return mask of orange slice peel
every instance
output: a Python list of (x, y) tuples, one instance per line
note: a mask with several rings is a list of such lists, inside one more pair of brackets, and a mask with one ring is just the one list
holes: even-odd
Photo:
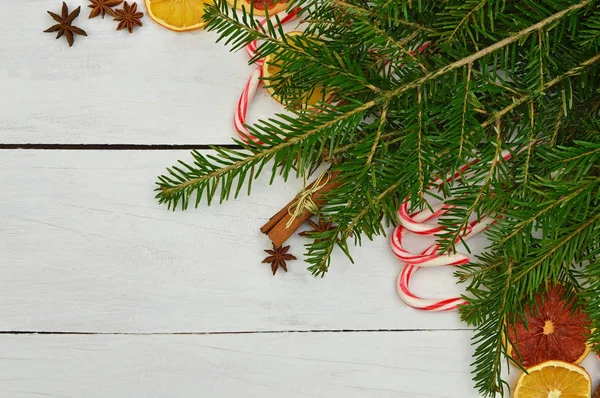
[(168, 29), (179, 32), (188, 31), (203, 28), (207, 23), (203, 18), (205, 5), (209, 0), (144, 0), (148, 14), (156, 23)]
[(584, 368), (564, 361), (547, 361), (538, 365), (528, 368), (526, 373), (521, 374), (513, 391), (513, 398), (587, 398), (591, 397), (592, 385), (591, 377)]

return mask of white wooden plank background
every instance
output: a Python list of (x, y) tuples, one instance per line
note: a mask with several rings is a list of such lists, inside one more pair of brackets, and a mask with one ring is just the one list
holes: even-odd
[[(122, 398), (164, 398), (197, 396), (220, 397), (315, 397), (474, 398), (479, 395), (472, 389), (468, 366), (470, 362), (469, 333), (465, 331), (422, 331), (418, 332), (332, 333), (290, 333), (223, 335), (11, 335), (0, 338), (0, 396), (20, 398), (51, 397)], [(590, 358), (584, 363), (590, 372), (599, 373), (598, 361)], [(514, 381), (518, 374), (514, 368), (507, 380)]]
[[(268, 185), (260, 178), (251, 196), (210, 209), (205, 207), (187, 212), (170, 212), (154, 204), (151, 186), (161, 166), (187, 154), (182, 151), (36, 151), (14, 150), (0, 152), (0, 187), (0, 203), (4, 204), (0, 229), (0, 292), (0, 331), (28, 331), (70, 333), (65, 335), (0, 334), (0, 391), (13, 392), (7, 396), (29, 397), (40, 391), (59, 396), (129, 396), (138, 379), (146, 380), (138, 387), (149, 397), (186, 396), (178, 391), (204, 391), (220, 380), (217, 396), (230, 396), (230, 390), (251, 397), (269, 387), (274, 396), (289, 389), (290, 380), (310, 387), (293, 391), (291, 396), (312, 395), (312, 387), (329, 394), (345, 391), (348, 396), (403, 396), (476, 397), (469, 377), (470, 333), (459, 323), (455, 313), (431, 314), (417, 312), (402, 305), (393, 288), (399, 266), (383, 237), (356, 250), (354, 266), (338, 254), (328, 277), (314, 280), (299, 262), (291, 262), (289, 273), (270, 277), (267, 266), (259, 264), (267, 241), (257, 228), (293, 194), (299, 183)], [(447, 269), (435, 278), (416, 279), (415, 287), (426, 294), (438, 295), (459, 292)], [(357, 371), (362, 384), (342, 384), (336, 373), (353, 372), (345, 360), (348, 351), (370, 365)], [(252, 374), (233, 383), (226, 376), (243, 353)], [(325, 374), (289, 352), (317, 353), (330, 372)], [(415, 355), (418, 363), (435, 372), (444, 388), (430, 387), (423, 367), (412, 368)], [(292, 371), (281, 373), (279, 361), (264, 361), (264, 356), (290, 358)], [(31, 375), (46, 375), (60, 364), (53, 378), (42, 377), (37, 389), (31, 389)], [(597, 359), (589, 357), (586, 367), (597, 378), (600, 373)], [(235, 353), (237, 345), (271, 351)], [(177, 389), (160, 390), (148, 379), (166, 386), (177, 385)], [(315, 333), (311, 330), (354, 330), (354, 332)], [(116, 372), (123, 375), (120, 382), (106, 383)], [(67, 382), (67, 374), (81, 375), (75, 384)], [(291, 243), (298, 250), (303, 240), (297, 236)], [(384, 367), (383, 375), (373, 377), (371, 373)], [(207, 355), (215, 358), (210, 366), (203, 361)], [(359, 332), (394, 328), (394, 332)], [(387, 374), (396, 370), (401, 374), (390, 380)], [(147, 377), (148, 373), (162, 374), (166, 377)], [(72, 332), (105, 334), (78, 335)], [(118, 363), (117, 370), (106, 364)]]
[[(55, 40), (54, 35), (42, 31), (54, 23), (46, 11), (60, 12), (61, 0), (0, 0), (0, 89), (0, 107), (2, 111), (0, 134), (2, 143), (89, 144), (203, 144), (230, 143), (233, 112), (242, 89), (253, 68), (247, 64), (246, 52), (231, 53), (223, 44), (215, 44), (216, 35), (202, 31), (176, 33), (160, 27), (146, 16), (143, 20), (144, 25), (131, 34), (125, 31), (114, 32), (117, 23), (108, 18), (88, 20), (87, 0), (66, 0), (71, 10), (82, 4), (82, 12), (75, 25), (87, 31), (88, 37), (77, 36), (73, 47), (69, 48), (63, 38)], [(266, 93), (260, 91), (250, 111), (250, 121), (269, 116), (282, 110)], [(145, 7), (138, 1), (145, 13)]]
[[(468, 347), (469, 332), (464, 331), (421, 332), (293, 333), (226, 335), (107, 335), (11, 335), (0, 338), (0, 396), (15, 398), (60, 397), (115, 398), (232, 397), (312, 397), (475, 398), (479, 395), (472, 389), (468, 365), (471, 359)], [(600, 371), (597, 360), (589, 358), (584, 364), (596, 376)], [(513, 369), (507, 380), (514, 382), (518, 373)]]
[[(155, 332), (344, 329), (449, 329), (464, 328), (455, 313), (434, 314), (418, 313), (402, 304), (395, 291), (395, 281), (401, 265), (390, 252), (387, 239), (379, 239), (353, 251), (356, 264), (351, 264), (340, 252), (336, 254), (330, 274), (322, 279), (312, 278), (301, 261), (290, 262), (290, 273), (270, 277), (270, 266), (261, 263), (270, 244), (258, 228), (300, 189), (298, 180), (287, 185), (278, 180), (271, 188), (265, 178), (257, 180), (252, 196), (209, 208), (204, 207), (186, 212), (171, 212), (155, 203), (153, 188), (156, 175), (178, 158), (189, 156), (186, 151), (38, 151), (13, 150), (1, 152), (0, 186), (13, 188), (0, 190), (0, 203), (10, 204), (2, 209), (3, 221), (0, 227), (0, 252), (4, 253), (0, 281), (0, 295), (5, 305), (0, 306), (0, 321), (7, 330), (50, 330), (117, 332), (146, 331)], [(453, 282), (450, 269), (429, 271), (425, 279), (415, 281), (415, 289), (434, 295), (461, 292)], [(304, 238), (296, 237), (290, 242), (298, 258), (303, 252)], [(429, 287), (431, 273), (440, 275)]]
[(474, 398), (478, 395), (472, 390), (468, 371), (469, 353), (454, 348), (466, 346), (468, 338), (465, 332), (421, 332), (381, 333), (258, 334), (241, 335), (179, 336), (12, 336), (0, 340), (0, 397), (34, 397), (38, 396), (102, 398), (107, 397), (157, 398), (202, 396), (211, 397), (374, 397), (413, 398), (439, 397), (456, 398)]
[[(77, 37), (74, 48), (42, 31), (53, 23), (45, 10), (60, 10), (60, 0), (0, 1), (0, 147), (82, 144), (81, 150), (0, 150), (0, 397), (25, 398), (45, 396), (64, 397), (256, 397), (477, 397), (470, 378), (471, 334), (454, 313), (434, 314), (418, 312), (404, 306), (395, 293), (395, 280), (401, 266), (391, 254), (385, 237), (353, 250), (355, 265), (336, 252), (331, 272), (323, 279), (312, 278), (301, 261), (290, 262), (290, 272), (271, 276), (267, 265), (260, 264), (269, 241), (257, 229), (298, 191), (301, 183), (276, 181), (271, 188), (263, 177), (256, 182), (252, 195), (224, 205), (172, 213), (156, 203), (152, 190), (156, 175), (178, 159), (188, 157), (187, 151), (146, 151), (82, 150), (115, 144), (146, 145), (191, 145), (229, 143), (232, 136), (231, 115), (241, 89), (251, 69), (243, 52), (232, 54), (205, 31), (177, 34), (161, 28), (145, 17), (144, 27), (132, 35), (116, 31), (113, 20), (87, 19), (87, 1), (67, 0), (71, 9), (83, 5), (77, 25), (89, 32), (87, 38)], [(448, 268), (417, 275), (413, 287), (424, 294), (436, 296), (459, 293)], [(260, 92), (249, 120), (270, 116), (282, 109), (267, 96)], [(591, 356), (583, 363), (598, 384), (600, 361)], [(303, 238), (291, 238), (292, 251), (301, 258)], [(485, 246), (484, 238), (470, 241), (476, 252)], [(428, 244), (422, 240), (415, 240), (415, 247)]]

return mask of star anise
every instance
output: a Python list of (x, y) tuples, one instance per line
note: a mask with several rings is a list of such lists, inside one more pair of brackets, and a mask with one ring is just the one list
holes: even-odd
[(145, 15), (141, 12), (137, 12), (137, 2), (130, 5), (125, 0), (124, 4), (123, 9), (114, 10), (115, 14), (114, 21), (120, 21), (116, 30), (120, 30), (126, 28), (128, 29), (129, 33), (132, 33), (135, 26), (139, 27), (143, 26), (142, 22), (139, 20)]
[(93, 9), (90, 13), (89, 18), (93, 18), (99, 15), (104, 19), (106, 13), (114, 17), (115, 13), (112, 7), (122, 4), (123, 0), (89, 0), (92, 4), (87, 6)]
[(280, 267), (286, 272), (288, 271), (286, 261), (292, 260), (296, 260), (296, 257), (293, 255), (288, 253), (290, 246), (281, 247), (277, 248), (273, 243), (273, 250), (263, 250), (270, 255), (261, 262), (264, 263), (271, 263), (271, 269), (274, 276)]
[[(309, 238), (315, 233), (321, 233), (329, 231), (335, 228), (332, 221), (324, 219), (319, 218), (319, 222), (318, 224), (314, 222), (310, 219), (306, 222), (314, 229), (312, 230), (304, 231), (298, 234), (301, 236)], [(319, 238), (315, 239), (315, 243), (321, 242), (325, 239)]]
[(598, 389), (595, 394), (593, 398), (600, 398), (600, 387), (599, 385)]
[(69, 14), (68, 8), (65, 2), (62, 3), (62, 17), (50, 11), (46, 11), (57, 23), (43, 32), (58, 32), (56, 38), (57, 39), (64, 35), (68, 41), (70, 48), (74, 42), (74, 34), (78, 34), (83, 36), (87, 36), (86, 32), (78, 27), (72, 26), (72, 23), (79, 15), (81, 7), (79, 7)]

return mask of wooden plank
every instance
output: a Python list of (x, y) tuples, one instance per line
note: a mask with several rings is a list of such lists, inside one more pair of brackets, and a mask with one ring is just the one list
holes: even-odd
[(204, 396), (211, 397), (361, 397), (426, 398), (437, 397), (460, 398), (479, 397), (471, 382), (469, 333), (464, 331), (438, 331), (434, 332), (370, 333), (287, 333), (232, 335), (145, 336), (93, 335), (86, 336), (60, 335), (0, 335), (0, 396), (15, 398), (32, 398), (40, 396), (102, 398), (140, 397), (153, 398)]
[[(467, 398), (479, 396), (473, 388), (469, 366), (471, 362), (470, 331), (421, 331), (415, 332), (331, 333), (282, 333), (221, 335), (0, 335), (0, 396), (15, 398), (36, 398), (40, 396), (102, 398), (162, 398), (198, 396), (219, 397), (320, 397)], [(592, 376), (595, 387), (600, 381), (600, 361), (591, 356), (582, 364)], [(519, 370), (511, 366), (511, 372), (503, 377), (513, 387)]]
[[(290, 262), (290, 272), (271, 276), (269, 266), (261, 263), (269, 244), (267, 238), (259, 232), (260, 226), (294, 196), (301, 186), (299, 180), (285, 184), (278, 180), (270, 187), (266, 178), (258, 178), (251, 197), (186, 212), (172, 212), (157, 204), (152, 190), (156, 175), (179, 159), (190, 156), (184, 151), (12, 151), (0, 151), (0, 263), (0, 330), (136, 332), (197, 332), (263, 330), (366, 329), (449, 329), (464, 328), (455, 312), (436, 314), (419, 312), (405, 306), (396, 295), (395, 284), (401, 265), (391, 253), (386, 237), (352, 250), (356, 264), (352, 264), (340, 253), (336, 251), (330, 273), (323, 279), (315, 279), (306, 270), (306, 263)], [(414, 290), (433, 297), (460, 293), (460, 287), (455, 285), (451, 269), (425, 270), (414, 279)], [(297, 236), (291, 239), (292, 252), (300, 257), (305, 239)], [(482, 240), (472, 247), (483, 247)]]
[[(24, 2), (0, 0), (4, 12), (0, 16), (0, 125), (0, 144), (42, 143), (47, 144), (197, 144), (230, 143), (233, 135), (232, 119), (237, 100), (253, 68), (247, 64), (248, 58), (244, 52), (232, 53), (221, 43), (215, 43), (216, 35), (202, 31), (175, 33), (159, 26), (146, 16), (143, 20), (144, 26), (131, 35), (124, 31), (115, 32), (116, 23), (109, 17), (104, 20), (87, 18), (89, 10), (82, 2), (66, 1), (71, 8), (82, 5), (81, 15), (76, 21), (78, 26), (87, 31), (89, 37), (78, 37), (71, 49), (63, 39), (55, 40), (53, 34), (41, 32), (54, 23), (45, 10), (60, 12), (60, 1), (32, 0)], [(262, 90), (251, 110), (251, 121), (281, 112), (281, 107)], [(143, 0), (140, 5), (145, 13)]]

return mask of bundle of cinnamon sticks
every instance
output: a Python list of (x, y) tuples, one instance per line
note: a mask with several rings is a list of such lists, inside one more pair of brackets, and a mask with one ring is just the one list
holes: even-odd
[[(266, 224), (262, 226), (260, 230), (267, 235), (276, 247), (281, 247), (285, 242), (289, 238), (294, 234), (296, 230), (314, 214), (309, 210), (304, 208), (300, 214), (293, 214), (293, 208), (298, 205), (298, 200), (296, 197), (271, 218)], [(340, 186), (338, 177), (340, 172), (334, 171), (330, 175), (326, 183), (312, 194), (312, 202), (320, 209), (325, 203), (325, 198), (326, 193)], [(315, 180), (304, 189), (309, 190), (314, 187), (318, 180)]]

